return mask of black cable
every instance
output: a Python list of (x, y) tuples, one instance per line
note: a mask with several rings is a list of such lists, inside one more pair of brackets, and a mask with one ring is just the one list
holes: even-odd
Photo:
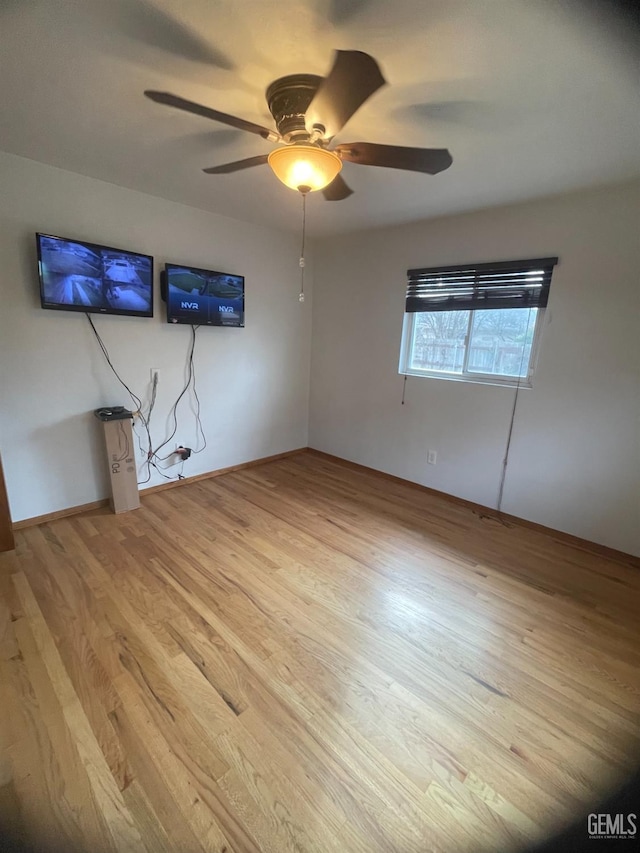
[[(111, 360), (106, 346), (97, 330), (89, 313), (84, 313), (100, 347), (107, 363), (118, 381), (125, 389), (130, 396), (136, 408), (137, 413), (144, 426), (147, 435), (148, 443), (147, 457), (145, 461), (148, 464), (152, 453), (152, 442), (148, 422), (142, 411), (142, 403), (139, 397), (133, 393), (117, 372)], [(151, 472), (148, 465), (148, 474), (146, 479), (137, 483), (140, 485), (150, 481)], [(141, 452), (145, 452), (141, 445), (139, 444)]]
[[(197, 454), (203, 451), (207, 446), (207, 442), (200, 416), (200, 412), (201, 408), (200, 404), (200, 400), (197, 392), (196, 379), (195, 363), (193, 358), (194, 354), (192, 349), (191, 356), (191, 368), (192, 376), (193, 392), (196, 402), (196, 409), (195, 413), (197, 426), (196, 435), (199, 432), (203, 440), (203, 446), (199, 449), (191, 451), (192, 453)], [(195, 334), (199, 326), (195, 327), (192, 326), (195, 342)]]
[(89, 313), (85, 314), (109, 366), (119, 382), (125, 389), (128, 393), (136, 406), (136, 410), (140, 412), (142, 405), (140, 398), (136, 396), (121, 378), (112, 363), (106, 347), (93, 322)]
[(501, 509), (507, 468), (513, 431), (516, 411), (517, 406), (525, 352), (526, 348), (526, 335), (529, 329), (531, 314), (531, 308), (529, 308), (528, 318), (518, 374), (508, 434), (499, 487), (496, 510), (500, 515)]
[(156, 402), (158, 379), (158, 375), (156, 372), (153, 379), (151, 397), (149, 405), (149, 410), (146, 417), (142, 416), (143, 422), (146, 420), (145, 424), (148, 440), (148, 448), (146, 452), (142, 445), (139, 434), (135, 429), (134, 423), (134, 431), (138, 440), (138, 444), (141, 454), (145, 455), (145, 461), (147, 464), (147, 476), (145, 480), (139, 482), (138, 485), (145, 484), (151, 480), (151, 472), (149, 467), (152, 451), (152, 446), (150, 433), (151, 417)]
[(168, 438), (152, 451), (151, 458), (156, 457), (162, 460), (162, 457), (157, 457), (157, 453), (171, 441), (175, 435), (178, 429), (177, 412), (177, 408), (183, 396), (187, 393), (192, 381), (193, 371), (193, 355), (195, 347), (196, 335), (196, 326), (191, 326), (192, 337), (191, 344), (187, 364), (188, 364), (187, 379), (186, 383), (173, 405), (169, 416), (173, 415), (174, 428)]
[[(151, 454), (150, 456), (151, 451), (149, 451), (146, 458), (143, 463), (147, 465), (147, 475), (145, 479), (137, 482), (137, 485), (141, 485), (145, 484), (149, 482), (151, 478), (151, 472), (150, 468), (151, 464)], [(144, 452), (143, 448), (140, 449)]]
[[(191, 325), (191, 342), (187, 362), (187, 377), (185, 385), (171, 408), (169, 416), (173, 415), (173, 430), (166, 440), (154, 450), (150, 432), (150, 423), (157, 396), (158, 374), (154, 375), (151, 397), (146, 418), (143, 412), (141, 399), (135, 395), (118, 374), (110, 358), (107, 348), (97, 330), (89, 314), (85, 313), (87, 318), (105, 358), (110, 368), (119, 382), (125, 389), (134, 403), (138, 415), (145, 428), (148, 441), (148, 448), (146, 452), (140, 442), (140, 438), (137, 432), (138, 444), (142, 453), (146, 453), (147, 475), (144, 480), (138, 481), (138, 486), (147, 483), (151, 478), (151, 466), (164, 478), (170, 480), (183, 479), (184, 459), (180, 472), (177, 477), (169, 477), (162, 472), (156, 461), (165, 461), (172, 456), (173, 452), (164, 457), (159, 457), (158, 452), (172, 440), (178, 429), (177, 409), (180, 402), (193, 383), (193, 391), (196, 402), (196, 408), (195, 412), (197, 429), (202, 437), (203, 443), (202, 448), (191, 452), (200, 453), (206, 448), (207, 442), (200, 415), (201, 405), (196, 386), (194, 355), (198, 326)], [(127, 439), (127, 449), (124, 458), (129, 455), (129, 448)]]
[[(185, 386), (172, 410), (174, 414), (174, 428), (172, 433), (164, 444), (159, 446), (154, 453), (155, 460), (154, 467), (161, 473), (160, 469), (165, 470), (172, 466), (161, 466), (156, 463), (166, 461), (174, 455), (176, 451), (172, 451), (165, 456), (161, 457), (157, 455), (157, 451), (165, 444), (170, 441), (177, 431), (177, 406), (186, 389), (191, 387), (196, 401), (195, 417), (196, 417), (197, 430), (202, 438), (203, 446), (196, 450), (191, 451), (192, 454), (201, 453), (207, 446), (207, 440), (204, 431), (200, 415), (201, 407), (199, 396), (197, 392), (195, 363), (194, 359), (195, 351), (196, 334), (200, 326), (191, 325), (192, 337), (192, 342), (187, 361), (187, 381)], [(171, 477), (161, 474), (166, 479), (184, 479), (183, 473), (185, 458), (182, 462), (181, 470), (177, 477)]]
[[(174, 480), (183, 479), (181, 474), (175, 477), (171, 477), (166, 475), (162, 473), (161, 466), (158, 466), (157, 463), (150, 459), (150, 466), (154, 468), (160, 476), (167, 480)], [(171, 466), (166, 466), (169, 467)]]

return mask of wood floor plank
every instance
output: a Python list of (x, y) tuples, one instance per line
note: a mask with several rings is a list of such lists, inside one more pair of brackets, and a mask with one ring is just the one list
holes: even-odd
[[(273, 588), (272, 589), (273, 577), (269, 582), (269, 586), (262, 590), (264, 597), (272, 601), (276, 601)], [(307, 636), (309, 629), (309, 624), (308, 622), (303, 625), (299, 625), (299, 634), (303, 642), (307, 640)], [(518, 763), (516, 758), (513, 754), (508, 754), (508, 759), (513, 764)], [(483, 688), (478, 688), (478, 694), (481, 696), (487, 692)], [(395, 654), (391, 653), (392, 662), (390, 666), (395, 666)], [(502, 745), (504, 749), (508, 749), (511, 745), (505, 741)], [(280, 599), (281, 606), (286, 607), (286, 604)], [(254, 579), (254, 585), (259, 583), (259, 579)], [(318, 642), (322, 641), (322, 635), (320, 635)], [(280, 608), (277, 608), (276, 612), (281, 613)], [(389, 656), (389, 652), (386, 650), (385, 655)], [(348, 645), (348, 640), (345, 640), (346, 645)], [(333, 634), (330, 641), (333, 642)], [(417, 676), (417, 680), (420, 680), (420, 676)]]
[[(594, 683), (591, 679), (588, 684), (589, 688), (592, 693), (597, 689), (594, 684)], [(603, 685), (601, 682), (600, 686), (600, 690), (605, 691), (609, 689), (609, 685)], [(625, 697), (624, 693), (619, 693), (618, 698), (625, 702)], [(465, 685), (465, 690), (469, 690), (469, 686)], [(633, 677), (628, 674), (628, 678)], [(482, 679), (477, 679), (481, 682), (482, 682)], [(472, 690), (473, 685), (471, 685)]]
[[(110, 713), (110, 719), (128, 756), (135, 775), (134, 783), (141, 792), (132, 794), (133, 803), (132, 814), (136, 815), (139, 807), (143, 809), (142, 827), (147, 826), (152, 819), (152, 813), (156, 815), (158, 825), (153, 831), (167, 837), (170, 849), (178, 850), (182, 849), (199, 853), (207, 848), (202, 832), (204, 827), (209, 827), (212, 821), (211, 816), (205, 817), (203, 823), (199, 823), (197, 810), (194, 815), (189, 804), (186, 816), (181, 809), (189, 789), (189, 780), (177, 770), (170, 769), (171, 784), (164, 776), (167, 766), (171, 767), (167, 748), (151, 722), (145, 722), (145, 737), (141, 738), (135, 727), (135, 722), (142, 722), (136, 706), (131, 715), (121, 707)], [(174, 797), (175, 785), (181, 786), (183, 797)], [(214, 844), (222, 840), (222, 836), (218, 833), (214, 838)], [(128, 804), (131, 800), (127, 790), (124, 795)], [(190, 825), (193, 820), (194, 828)]]
[(14, 832), (43, 846), (47, 839), (71, 853), (84, 848), (125, 853), (406, 853), (516, 850), (541, 839), (591, 809), (630, 772), (640, 749), (640, 573), (625, 561), (595, 554), (539, 531), (491, 518), (397, 481), (311, 453), (303, 454), (146, 496), (135, 514), (114, 515), (103, 508), (18, 531), (15, 551), (0, 557), (0, 701), (7, 712), (0, 720), (0, 821), (12, 813)]
[[(185, 765), (180, 755), (176, 754), (160, 733), (148, 711), (139, 701), (126, 683), (121, 686), (124, 701), (123, 707), (112, 714), (114, 728), (121, 733), (124, 744), (140, 739), (140, 733), (144, 732), (143, 741), (148, 753), (147, 769), (137, 777), (146, 786), (145, 791), (152, 802), (167, 804), (167, 796), (174, 800), (179, 812), (179, 821), (172, 820), (173, 808), (169, 808), (162, 822), (166, 830), (168, 821), (169, 831), (185, 845), (193, 844), (191, 833), (195, 836), (197, 847), (209, 853), (219, 853), (226, 848), (234, 851), (216, 819), (215, 809), (210, 808), (210, 800), (215, 797), (215, 782), (205, 774), (199, 775), (195, 756)], [(160, 777), (161, 785), (151, 787), (149, 783), (149, 772), (153, 779)]]
[[(8, 833), (12, 828), (19, 840), (46, 848), (46, 841), (55, 839), (62, 849), (79, 852), (82, 839), (78, 831), (77, 818), (64, 797), (65, 775), (56, 755), (47, 726), (46, 710), (40, 707), (28, 674), (26, 665), (21, 652), (10, 660), (1, 663), (3, 709), (2, 728), (9, 733), (4, 744), (3, 762), (7, 776), (11, 778), (12, 795), (4, 801), (11, 811), (0, 815), (0, 822)], [(70, 784), (74, 786), (78, 783), (74, 779)]]
[(88, 771), (77, 748), (76, 733), (71, 733), (68, 720), (65, 716), (60, 695), (56, 689), (42, 656), (28, 619), (17, 620), (16, 629), (20, 649), (49, 738), (57, 762), (58, 806), (60, 815), (68, 821), (68, 834), (76, 839), (78, 845), (86, 838), (97, 848), (111, 851), (119, 849), (113, 843), (107, 823), (107, 817), (101, 803), (96, 802), (89, 779)]
[(287, 775), (287, 766), (274, 766), (265, 754), (261, 746), (242, 725), (237, 725), (216, 739), (216, 744), (231, 768), (220, 781), (236, 807), (241, 803), (246, 804), (247, 810), (244, 822), (253, 827), (253, 834), (260, 839), (262, 849), (271, 853), (293, 853), (298, 850), (313, 851), (322, 851), (322, 842), (310, 835), (313, 829), (308, 812), (304, 807), (298, 792), (293, 789)]
[(16, 655), (18, 651), (17, 643), (12, 625), (13, 620), (11, 610), (7, 601), (0, 599), (0, 659), (8, 660)]
[[(120, 789), (124, 790), (130, 782), (130, 774), (126, 757), (108, 719), (108, 715), (119, 703), (119, 698), (111, 680), (83, 627), (58, 585), (63, 573), (55, 570), (55, 561), (29, 560), (22, 559), (23, 568), (50, 630), (55, 639), (61, 659), (99, 746)], [(104, 648), (104, 637), (99, 645)]]
[(137, 780), (133, 780), (123, 792), (125, 803), (137, 826), (148, 850), (154, 853), (172, 853), (180, 849), (196, 852), (199, 846), (193, 836), (190, 840), (190, 846), (186, 847), (181, 841), (174, 843), (155, 810), (153, 808), (143, 788)]
[[(14, 583), (23, 608), (28, 626), (69, 730), (73, 732), (75, 747), (88, 777), (90, 789), (101, 817), (106, 824), (116, 851), (127, 850), (133, 853), (146, 853), (146, 849), (126, 807), (118, 788), (101, 751), (60, 657), (54, 641), (24, 573), (17, 573), (14, 577)], [(83, 816), (88, 816), (89, 809), (82, 809)]]

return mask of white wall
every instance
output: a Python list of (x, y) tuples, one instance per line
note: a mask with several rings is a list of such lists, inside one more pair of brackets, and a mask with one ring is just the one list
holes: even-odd
[[(495, 506), (514, 393), (514, 389), (413, 377), (407, 378), (406, 405), (401, 405), (403, 379), (397, 372), (407, 268), (558, 255), (534, 388), (520, 392), (503, 502), (503, 511), (630, 553), (640, 554), (640, 242), (640, 183), (562, 196), (554, 199), (324, 240), (316, 245), (310, 424), (310, 446), (487, 506)], [(437, 466), (425, 464), (429, 447), (438, 451)]]
[[(504, 511), (632, 553), (640, 554), (640, 285), (637, 272), (640, 267), (640, 183), (527, 204), (328, 239), (316, 245), (310, 432), (311, 446), (483, 504), (495, 506), (513, 395), (512, 389), (408, 377), (405, 406), (397, 368), (407, 268), (447, 263), (558, 255), (535, 387), (520, 393), (503, 504)], [(234, 221), (0, 152), (0, 443), (14, 521), (103, 498), (108, 489), (99, 424), (91, 413), (98, 405), (129, 402), (104, 362), (83, 315), (40, 309), (33, 232), (40, 230), (154, 254), (157, 272), (167, 260), (244, 273), (247, 284), (247, 328), (199, 330), (196, 363), (208, 449), (185, 464), (185, 474), (195, 474), (306, 445), (311, 302), (298, 303), (298, 236)], [(190, 329), (167, 325), (157, 290), (154, 319), (94, 317), (125, 381), (142, 397), (149, 393), (149, 368), (162, 369), (153, 429), (155, 443), (165, 435), (166, 414), (182, 385)], [(197, 438), (189, 405), (180, 409), (178, 441), (194, 448)], [(438, 465), (426, 465), (428, 448), (438, 450)], [(164, 481), (155, 472), (149, 485)], [(308, 286), (315, 270), (307, 266)]]
[[(89, 502), (107, 496), (108, 486), (100, 425), (91, 412), (104, 404), (131, 404), (106, 365), (84, 315), (40, 309), (34, 232), (38, 230), (152, 254), (156, 263), (156, 282), (162, 263), (172, 261), (243, 274), (246, 278), (246, 325), (245, 329), (200, 328), (195, 361), (208, 449), (185, 463), (185, 476), (203, 472), (307, 445), (307, 434), (312, 266), (307, 265), (307, 302), (299, 304), (299, 237), (235, 221), (0, 152), (0, 445), (14, 521)], [(148, 395), (151, 366), (162, 370), (152, 425), (154, 444), (163, 439), (168, 412), (183, 384), (190, 327), (168, 325), (157, 287), (154, 319), (94, 316), (96, 324), (124, 381), (140, 396)], [(193, 415), (188, 405), (180, 407), (178, 441), (194, 449), (197, 440)], [(155, 472), (149, 485), (163, 481)]]

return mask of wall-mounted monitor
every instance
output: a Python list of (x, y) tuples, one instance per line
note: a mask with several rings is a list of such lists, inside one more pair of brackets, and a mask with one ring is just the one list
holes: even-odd
[(166, 301), (168, 322), (174, 324), (183, 324), (240, 327), (244, 327), (244, 277), (237, 275), (198, 268), (171, 264), (166, 264), (162, 282), (162, 294)]
[(41, 302), (43, 308), (61, 310), (147, 317), (153, 316), (153, 258), (147, 255), (92, 243), (36, 233)]

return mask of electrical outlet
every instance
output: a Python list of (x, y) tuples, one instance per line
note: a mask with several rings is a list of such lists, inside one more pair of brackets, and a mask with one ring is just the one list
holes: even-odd
[(160, 369), (158, 368), (152, 368), (154, 367), (150, 368), (150, 380), (153, 384), (156, 375), (159, 382), (160, 373)]
[(179, 464), (182, 460), (180, 456), (177, 452), (178, 448), (182, 446), (179, 442), (174, 442), (174, 450), (168, 455), (166, 459), (163, 463), (165, 468), (169, 468)]
[(428, 452), (427, 459), (428, 464), (434, 465), (437, 464), (437, 451), (433, 450), (429, 450)]

